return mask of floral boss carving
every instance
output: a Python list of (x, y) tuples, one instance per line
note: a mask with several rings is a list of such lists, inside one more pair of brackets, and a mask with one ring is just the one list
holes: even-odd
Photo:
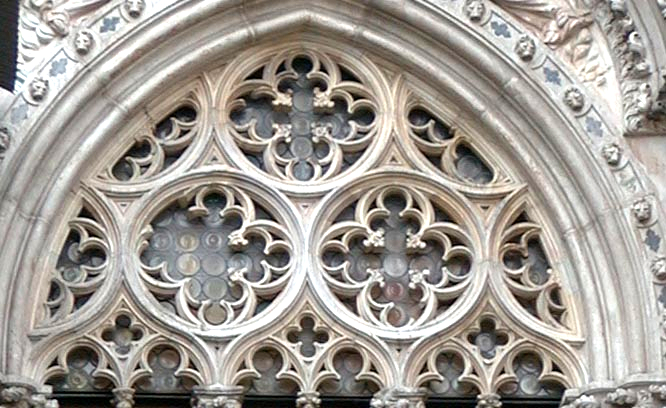
[(224, 326), (239, 323), (251, 318), (270, 304), (289, 280), (293, 256), (292, 245), (284, 227), (277, 222), (269, 212), (254, 202), (249, 195), (236, 186), (216, 183), (188, 190), (177, 200), (159, 214), (143, 232), (141, 251), (142, 278), (158, 302), (166, 309), (192, 323), (206, 326)]
[(377, 106), (370, 91), (352, 71), (336, 63), (326, 55), (309, 50), (280, 53), (246, 77), (235, 89), (227, 109), (232, 124), (230, 132), (238, 146), (254, 165), (274, 178), (287, 181), (308, 182), (329, 179), (355, 164), (372, 141), (377, 129)]
[(320, 248), (320, 263), (327, 283), (336, 296), (365, 320), (380, 326), (396, 327), (419, 326), (433, 319), (455, 301), (468, 285), (472, 267), (472, 254), (468, 232), (450, 217), (441, 205), (430, 200), (426, 193), (412, 188), (392, 186), (371, 189), (352, 205), (341, 211), (333, 223), (324, 234)]

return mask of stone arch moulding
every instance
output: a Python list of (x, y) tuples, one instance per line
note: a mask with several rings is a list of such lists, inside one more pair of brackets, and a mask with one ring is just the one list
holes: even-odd
[[(0, 292), (10, 294), (0, 299), (0, 370), (6, 384), (37, 381), (34, 371), (53, 350), (36, 357), (34, 345), (49, 334), (33, 324), (41, 299), (34, 298), (45, 279), (44, 265), (58, 253), (44, 253), (44, 245), (63, 229), (62, 214), (72, 214), (72, 203), (94, 199), (95, 191), (81, 191), (80, 184), (99, 163), (98, 159), (124, 137), (117, 132), (140, 114), (149, 118), (161, 108), (148, 105), (166, 90), (190, 83), (203, 72), (212, 72), (237, 57), (248, 47), (276, 47), (282, 42), (308, 41), (362, 60), (374, 60), (387, 75), (386, 96), (399, 99), (401, 82), (411, 84), (438, 114), (482, 136), (482, 148), (511, 165), (509, 174), (524, 182), (538, 208), (538, 220), (554, 233), (553, 264), (564, 271), (560, 277), (577, 312), (578, 332), (569, 336), (571, 354), (555, 361), (577, 367), (568, 396), (575, 407), (586, 401), (603, 401), (610, 390), (624, 385), (644, 398), (659, 398), (664, 370), (663, 302), (658, 301), (666, 276), (661, 245), (664, 227), (650, 183), (631, 157), (611, 116), (547, 47), (531, 41), (532, 37), (509, 15), (490, 3), (474, 12), (465, 1), (360, 2), (290, 1), (277, 5), (262, 1), (217, 0), (205, 2), (180, 1), (158, 6), (137, 1), (109, 2), (88, 19), (75, 38), (64, 38), (49, 60), (28, 79), (31, 85), (16, 97), (2, 122), (1, 205)], [(97, 314), (83, 312), (76, 320), (59, 322), (60, 338), (95, 331)], [(145, 314), (145, 304), (121, 286), (122, 274), (110, 274), (103, 293), (121, 292), (129, 309)], [(394, 372), (368, 369), (367, 375), (383, 387), (403, 387)], [(282, 203), (292, 197), (308, 200), (312, 194), (292, 186), (260, 193), (276, 195)], [(198, 94), (210, 108), (202, 120), (211, 122), (224, 109), (212, 93)], [(470, 318), (492, 313), (511, 315), (507, 305), (484, 300), (486, 309), (476, 311)], [(301, 305), (306, 314), (321, 311), (324, 327), (331, 314), (323, 304)], [(312, 225), (296, 226), (293, 219), (288, 221), (297, 238), (311, 236)], [(203, 343), (196, 335), (187, 335), (197, 348), (196, 366), (206, 358)], [(267, 312), (287, 324), (297, 313), (283, 308)], [(367, 346), (392, 336), (377, 329), (362, 340)], [(113, 316), (113, 305), (103, 305), (99, 297), (91, 300), (105, 319)], [(332, 196), (348, 182), (334, 177), (323, 190)], [(101, 222), (121, 210), (91, 206)], [(148, 317), (154, 327), (158, 347), (160, 331), (169, 330), (169, 323)], [(535, 330), (534, 341), (549, 345), (551, 330)], [(214, 369), (201, 367), (206, 376), (191, 376), (201, 382), (218, 378)], [(409, 152), (400, 157), (386, 151), (386, 163), (412, 160)], [(340, 333), (354, 329), (355, 321), (340, 318)], [(278, 323), (260, 329), (278, 338), (281, 327)], [(507, 328), (521, 334), (527, 329), (508, 318)], [(289, 286), (292, 295), (314, 284), (304, 282)], [(113, 236), (107, 250), (112, 252), (121, 237)], [(305, 242), (299, 251), (314, 249), (316, 242)], [(122, 252), (112, 256), (125, 262), (131, 255)], [(287, 211), (300, 212), (291, 204), (278, 204)], [(163, 183), (178, 183), (177, 177), (167, 175)], [(81, 35), (90, 41), (86, 50), (80, 42)], [(131, 385), (116, 379), (117, 388)], [(476, 380), (485, 393), (493, 391)], [(383, 115), (398, 115), (406, 113), (387, 111)]]

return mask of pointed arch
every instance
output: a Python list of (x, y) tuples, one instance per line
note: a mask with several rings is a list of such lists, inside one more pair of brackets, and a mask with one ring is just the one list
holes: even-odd
[[(3, 166), (0, 230), (2, 264), (0, 289), (13, 295), (0, 301), (4, 337), (0, 338), (0, 362), (4, 372), (20, 375), (31, 369), (23, 365), (32, 351), (21, 344), (32, 331), (29, 322), (37, 304), (24, 302), (46, 274), (33, 260), (42, 256), (43, 246), (60, 226), (58, 217), (102, 154), (124, 137), (119, 131), (165, 90), (230, 61), (249, 44), (255, 47), (272, 47), (278, 42), (305, 40), (343, 51), (351, 59), (380, 61), (388, 78), (417, 85), (433, 114), (440, 113), (483, 141), (483, 151), (501, 158), (498, 162), (511, 164), (511, 173), (525, 184), (538, 208), (539, 218), (557, 242), (555, 263), (563, 268), (563, 279), (579, 312), (585, 342), (576, 352), (587, 373), (578, 376), (572, 387), (596, 380), (619, 380), (635, 373), (660, 371), (663, 362), (650, 358), (650, 351), (660, 348), (658, 309), (644, 306), (644, 302), (655, 305), (655, 294), (645, 268), (643, 237), (637, 231), (631, 208), (635, 194), (649, 195), (649, 184), (636, 166), (627, 167), (627, 177), (635, 182), (620, 184), (606, 166), (600, 151), (605, 144), (618, 141), (620, 134), (591, 95), (586, 95), (558, 59), (544, 47), (539, 47), (537, 57), (529, 65), (513, 54), (514, 43), (496, 40), (486, 23), (470, 20), (461, 3), (445, 8), (423, 0), (403, 3), (342, 1), (334, 7), (326, 1), (296, 1), (283, 5), (277, 13), (270, 5), (254, 1), (218, 0), (207, 2), (179, 2), (160, 10), (91, 59), (42, 107), (33, 100), (21, 101), (31, 112), (29, 122), (15, 125), (16, 135)], [(308, 199), (315, 195), (303, 187), (282, 188), (292, 196)], [(663, 228), (656, 219), (657, 210), (640, 224), (650, 225), (655, 235)], [(340, 177), (327, 184), (329, 191), (346, 188), (348, 181)], [(214, 99), (206, 120), (212, 120), (221, 108)], [(297, 236), (308, 237), (310, 225), (301, 225)], [(545, 72), (556, 72), (561, 85), (553, 84)], [(491, 8), (493, 18), (507, 18), (498, 10)], [(314, 243), (305, 241), (302, 251), (312, 250)], [(108, 6), (103, 12), (111, 12), (120, 6)], [(405, 112), (383, 112), (404, 117)], [(473, 188), (465, 192), (474, 198)], [(175, 28), (168, 21), (179, 21)]]

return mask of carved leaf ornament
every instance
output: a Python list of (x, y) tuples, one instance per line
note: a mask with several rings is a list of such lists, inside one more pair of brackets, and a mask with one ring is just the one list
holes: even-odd
[[(437, 105), (405, 77), (391, 86), (386, 72), (367, 57), (352, 57), (334, 48), (301, 43), (248, 51), (221, 69), (209, 72), (151, 105), (132, 119), (86, 181), (54, 240), (43, 291), (43, 306), (33, 322), (40, 339), (35, 352), (44, 380), (59, 392), (113, 392), (116, 406), (130, 406), (144, 394), (193, 392), (195, 406), (239, 406), (243, 395), (292, 395), (299, 407), (315, 407), (330, 396), (373, 396), (372, 406), (423, 406), (424, 397), (476, 399), (479, 406), (499, 406), (502, 398), (554, 398), (575, 382), (578, 368), (567, 353), (580, 335), (569, 293), (561, 284), (557, 246), (528, 189), (473, 128), (450, 120), (445, 106)], [(82, 324), (78, 335), (60, 329)], [(400, 388), (392, 375), (404, 372)], [(398, 359), (402, 349), (412, 350)]]

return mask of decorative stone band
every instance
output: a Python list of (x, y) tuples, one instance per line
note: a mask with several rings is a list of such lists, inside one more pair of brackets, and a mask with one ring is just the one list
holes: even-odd
[(0, 408), (58, 408), (58, 402), (53, 399), (49, 399), (52, 390), (50, 386), (39, 386), (27, 381), (21, 379), (3, 378), (0, 374)]
[(629, 383), (616, 388), (605, 388), (601, 387), (581, 392), (577, 390), (568, 390), (563, 398), (561, 408), (601, 408), (624, 407), (647, 408), (660, 408), (666, 406), (666, 380), (662, 381), (649, 381)]
[(427, 397), (427, 390), (423, 388), (415, 388), (395, 387), (381, 390), (374, 395), (370, 403), (370, 408), (425, 408), (425, 401)]
[(625, 1), (608, 1), (611, 8), (611, 17), (603, 25), (616, 59), (618, 75), (623, 96), (625, 131), (631, 134), (644, 131), (649, 133), (663, 131), (664, 127), (663, 120), (666, 115), (666, 83), (658, 77), (656, 90), (652, 83), (652, 73), (660, 71), (650, 64), (645, 43), (629, 13)]
[(232, 386), (217, 384), (197, 387), (193, 388), (193, 396), (191, 402), (191, 406), (194, 408), (241, 408), (243, 399), (243, 387), (239, 386)]

